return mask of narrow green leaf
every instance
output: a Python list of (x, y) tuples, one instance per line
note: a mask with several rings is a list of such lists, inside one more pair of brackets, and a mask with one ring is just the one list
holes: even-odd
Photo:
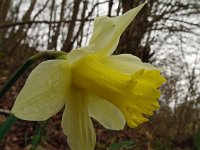
[(41, 140), (41, 138), (45, 133), (46, 128), (48, 124), (48, 120), (46, 121), (37, 123), (37, 124), (33, 138), (31, 149), (32, 150), (36, 150), (37, 146), (40, 144)]
[(10, 129), (12, 126), (13, 125), (14, 125), (17, 120), (17, 119), (14, 115), (10, 115), (7, 119), (3, 125), (1, 125), (0, 130), (0, 140), (2, 140), (5, 136), (10, 130)]
[(200, 131), (199, 131), (196, 136), (195, 139), (195, 148), (196, 150), (200, 150)]
[(29, 59), (17, 70), (7, 82), (0, 91), (0, 98), (4, 96), (5, 94), (12, 86), (24, 72), (33, 64), (33, 61), (30, 59)]

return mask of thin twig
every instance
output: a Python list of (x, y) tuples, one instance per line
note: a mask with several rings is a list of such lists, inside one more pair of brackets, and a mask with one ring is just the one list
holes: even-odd
[[(0, 28), (7, 28), (15, 26), (27, 25), (34, 24), (54, 24), (65, 23), (69, 23), (73, 20), (69, 20), (55, 21), (49, 21), (45, 20), (37, 21), (33, 21), (29, 20), (29, 21), (18, 22), (12, 23), (0, 23)], [(78, 20), (74, 20), (79, 22), (86, 21), (92, 21), (95, 19), (76, 19)]]
[(1, 109), (0, 107), (0, 114), (4, 114), (9, 115), (11, 114), (11, 111), (9, 110)]

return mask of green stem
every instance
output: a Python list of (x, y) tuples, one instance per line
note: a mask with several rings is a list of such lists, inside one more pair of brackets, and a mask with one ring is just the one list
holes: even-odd
[(21, 66), (12, 76), (7, 82), (4, 87), (0, 90), (0, 100), (5, 94), (19, 78), (31, 65), (40, 59), (47, 59), (45, 60), (52, 59), (61, 58), (67, 54), (63, 52), (53, 51), (44, 51), (46, 52), (41, 52), (31, 57), (22, 65)]
[[(57, 51), (44, 51), (46, 52), (41, 52), (31, 57), (17, 70), (7, 82), (4, 86), (0, 91), (0, 98), (2, 98), (5, 94), (19, 78), (29, 67), (37, 61), (41, 59), (49, 60), (50, 59), (64, 59), (66, 57), (66, 53)], [(7, 119), (4, 124), (0, 126), (0, 140), (2, 140), (8, 132), (12, 126), (13, 125), (14, 125), (17, 120), (17, 119), (12, 113)]]
[(33, 61), (30, 59), (29, 59), (17, 70), (7, 82), (3, 88), (1, 89), (0, 94), (0, 98), (4, 96), (5, 94), (12, 86), (17, 80), (26, 70), (26, 69), (32, 65)]

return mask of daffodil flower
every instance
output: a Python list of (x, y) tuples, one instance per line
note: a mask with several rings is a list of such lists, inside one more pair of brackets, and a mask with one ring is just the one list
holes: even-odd
[(67, 137), (68, 143), (72, 150), (93, 150), (95, 146), (96, 138), (94, 130), (90, 116), (101, 123), (105, 128), (115, 130), (122, 130), (127, 122), (128, 126), (135, 127), (147, 120), (146, 116), (151, 115), (159, 106), (157, 100), (160, 95), (159, 87), (165, 80), (160, 74), (159, 70), (149, 64), (144, 63), (138, 58), (129, 54), (111, 55), (116, 48), (118, 44), (120, 36), (144, 5), (144, 3), (120, 16), (112, 18), (106, 17), (99, 17), (94, 20), (94, 30), (88, 46), (73, 50), (66, 55), (66, 60), (51, 60), (45, 61), (40, 64), (32, 71), (23, 88), (19, 94), (13, 107), (12, 112), (15, 116), (24, 120), (38, 121), (42, 121), (47, 119), (54, 115), (65, 106), (62, 118), (62, 126), (64, 133)]

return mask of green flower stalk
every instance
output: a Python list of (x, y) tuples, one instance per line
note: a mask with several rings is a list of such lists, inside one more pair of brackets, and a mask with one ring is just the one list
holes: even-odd
[(160, 74), (160, 71), (156, 68), (149, 64), (144, 63), (138, 58), (130, 54), (112, 55), (118, 44), (121, 35), (126, 28), (145, 4), (144, 3), (120, 16), (112, 18), (106, 17), (99, 17), (94, 20), (94, 30), (88, 46), (73, 50), (66, 55), (66, 60), (51, 60), (45, 61), (38, 65), (30, 74), (23, 88), (19, 94), (13, 107), (12, 112), (15, 116), (24, 120), (39, 121), (45, 120), (54, 115), (64, 107), (62, 122), (62, 126), (64, 133), (67, 137), (68, 143), (72, 150), (93, 150), (95, 146), (96, 138), (95, 132), (92, 124), (91, 117), (97, 120), (106, 128), (114, 130), (122, 130), (126, 123), (131, 127), (135, 127), (148, 120), (145, 116), (150, 115), (159, 107), (157, 100), (160, 95), (159, 87), (166, 81)]

